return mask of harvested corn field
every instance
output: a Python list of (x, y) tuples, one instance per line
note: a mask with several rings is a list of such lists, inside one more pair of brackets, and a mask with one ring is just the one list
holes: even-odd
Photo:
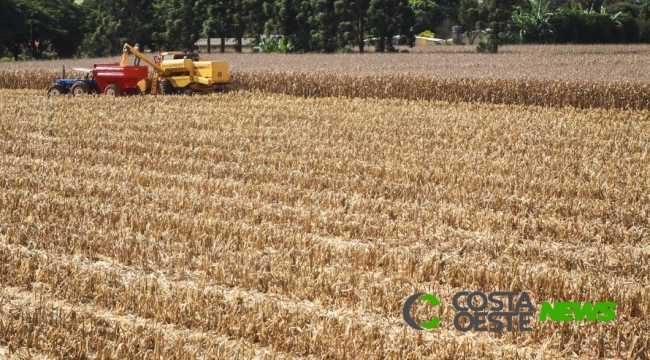
[[(39, 91), (0, 91), (0, 354), (17, 358), (254, 358), (356, 359), (625, 357), (648, 358), (650, 303), (650, 172), (648, 112), (598, 109), (585, 110), (479, 104), (336, 98), (306, 98), (243, 92), (198, 97), (45, 97)], [(543, 301), (617, 301), (616, 316), (612, 322), (531, 322), (532, 332), (459, 332), (454, 328), (451, 298), (457, 291), (527, 291), (538, 312)], [(441, 325), (429, 331), (412, 330), (401, 317), (405, 299), (418, 291), (432, 293), (442, 300), (439, 308), (416, 303), (411, 314), (420, 322), (439, 315)]]

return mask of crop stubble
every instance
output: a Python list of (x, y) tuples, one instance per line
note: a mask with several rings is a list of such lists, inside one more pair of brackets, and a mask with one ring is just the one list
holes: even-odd
[[(45, 356), (219, 358), (447, 358), (547, 357), (647, 356), (650, 304), (647, 284), (650, 267), (649, 226), (649, 134), (647, 111), (556, 109), (552, 108), (332, 98), (309, 99), (246, 92), (200, 97), (80, 98), (39, 96), (35, 91), (0, 91), (0, 284), (0, 351)], [(446, 300), (459, 290), (526, 290), (537, 306), (543, 301), (618, 301), (617, 319), (610, 324), (557, 324), (533, 322), (533, 333), (459, 334), (452, 327), (453, 311), (448, 301), (433, 312), (443, 318), (443, 327), (423, 334), (409, 329), (400, 318), (403, 300), (414, 292), (429, 291)], [(413, 315), (425, 320), (432, 312), (419, 304)]]

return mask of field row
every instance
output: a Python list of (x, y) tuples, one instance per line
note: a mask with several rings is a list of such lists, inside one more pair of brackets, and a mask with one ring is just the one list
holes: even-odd
[[(576, 80), (562, 80), (527, 78), (518, 78), (514, 79), (481, 77), (472, 78), (450, 77), (441, 77), (434, 75), (397, 74), (389, 75), (371, 75), (333, 74), (322, 72), (284, 72), (243, 71), (232, 74), (231, 90), (256, 91), (306, 97), (334, 97), (444, 101), (451, 102), (471, 102), (518, 105), (533, 105), (555, 107), (634, 109), (641, 110), (650, 108), (650, 83), (625, 82), (621, 83), (597, 82), (587, 82)], [(0, 89), (39, 89), (45, 95), (46, 89), (51, 86), (59, 75), (53, 71), (29, 70), (0, 70)]]
[[(646, 285), (650, 271), (650, 140), (647, 111), (585, 110), (412, 101), (296, 97), (245, 92), (197, 97), (80, 98), (38, 96), (36, 90), (0, 91), (0, 352), (46, 357), (303, 358), (475, 358), (580, 356), (633, 357), (646, 352), (650, 343), (639, 335), (650, 331), (650, 293)], [(617, 301), (617, 319), (610, 324), (532, 323), (533, 333), (460, 334), (453, 329), (453, 309), (449, 301), (456, 291), (527, 290), (537, 307), (543, 301)], [(422, 320), (439, 313), (443, 326), (422, 334), (409, 329), (400, 317), (404, 299), (416, 292), (432, 292), (445, 301), (440, 309), (414, 308), (415, 318)]]

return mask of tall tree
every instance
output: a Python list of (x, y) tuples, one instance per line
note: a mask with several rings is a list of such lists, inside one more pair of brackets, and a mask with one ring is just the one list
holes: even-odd
[(442, 17), (444, 22), (444, 19), (449, 19), (455, 22), (458, 17), (458, 13), (460, 4), (460, 0), (437, 0), (436, 3), (440, 9), (442, 13)]
[(311, 5), (310, 0), (276, 0), (271, 9), (271, 16), (265, 27), (267, 34), (278, 34), (282, 35), (287, 39), (292, 39), (294, 47), (300, 50), (304, 50), (309, 51), (310, 39), (310, 32), (309, 17), (311, 13)]
[(20, 15), (18, 19), (18, 28), (9, 31), (13, 36), (13, 51), (15, 59), (24, 46), (28, 48), (34, 58), (41, 58), (44, 51), (50, 47), (62, 57), (70, 57), (76, 52), (81, 40), (81, 26), (82, 16), (79, 7), (71, 0), (15, 0), (15, 8)]
[(86, 34), (83, 44), (84, 50), (88, 55), (95, 56), (115, 55), (121, 53), (123, 43), (127, 42), (131, 44), (139, 43), (144, 46), (154, 49), (156, 45), (152, 36), (156, 30), (154, 18), (154, 8), (153, 0), (86, 0), (81, 4), (86, 17)]
[(397, 7), (396, 0), (371, 0), (369, 10), (369, 25), (370, 31), (375, 39), (376, 51), (379, 52), (384, 52), (388, 41), (389, 50), (392, 46), (390, 42), (396, 30), (391, 27), (391, 14), (395, 14)]
[(355, 9), (351, 6), (355, 6), (354, 1), (338, 0), (334, 0), (334, 14), (336, 21), (336, 33), (338, 49), (344, 50), (348, 45), (357, 44), (357, 39), (358, 35), (356, 26), (356, 17), (357, 15)]
[(212, 1), (210, 0), (196, 0), (194, 7), (195, 16), (197, 17), (197, 21), (201, 24), (200, 36), (207, 38), (207, 52), (210, 53), (212, 44), (211, 43), (212, 35), (206, 23), (209, 18), (208, 13), (208, 8)]
[[(24, 20), (15, 3), (13, 0), (0, 0), (0, 7), (2, 10), (0, 13), (0, 54), (6, 48), (12, 49), (12, 50), (21, 48), (16, 46), (16, 40), (18, 40), (23, 29)], [(14, 53), (14, 58), (17, 60), (20, 51)]]
[(418, 34), (426, 30), (433, 30), (441, 24), (445, 20), (445, 15), (440, 7), (433, 0), (411, 0), (410, 5), (413, 10), (416, 20), (413, 26), (413, 31)]
[(225, 53), (225, 41), (231, 30), (232, 24), (231, 26), (232, 21), (228, 9), (230, 0), (207, 0), (205, 3), (206, 18), (202, 21), (203, 34), (208, 38), (215, 36), (221, 39), (220, 51)]
[(413, 27), (416, 21), (415, 15), (412, 8), (410, 6), (408, 0), (399, 0), (398, 12), (398, 16), (397, 20), (398, 24), (398, 31), (401, 36), (406, 37), (404, 43), (412, 48), (415, 44), (415, 35), (413, 29)]
[(463, 27), (466, 35), (470, 44), (473, 44), (476, 38), (481, 32), (476, 31), (484, 27), (483, 24), (487, 22), (488, 15), (487, 8), (477, 0), (461, 0), (459, 10), (459, 22)]
[(259, 42), (259, 35), (264, 34), (264, 26), (267, 20), (269, 19), (265, 10), (270, 5), (268, 5), (271, 0), (243, 0), (244, 14), (247, 25), (247, 29)]
[(365, 50), (365, 35), (368, 29), (368, 13), (370, 5), (370, 0), (339, 0), (334, 3), (336, 16), (339, 21), (338, 28), (338, 32), (341, 44), (356, 43), (359, 48), (359, 52), (363, 53)]
[(506, 36), (507, 24), (510, 19), (513, 8), (516, 3), (516, 0), (487, 0), (486, 5), (489, 15), (488, 14), (489, 29), (486, 43), (480, 43), (477, 49), (480, 51), (484, 51), (497, 54), (499, 45), (502, 44)]
[(408, 45), (412, 46), (414, 42), (414, 36), (412, 27), (415, 22), (415, 16), (407, 1), (409, 0), (371, 0), (370, 4), (368, 21), (372, 35), (376, 38), (376, 52), (382, 52), (386, 50), (394, 51), (393, 41), (394, 35), (401, 35), (406, 36)]
[(310, 34), (310, 49), (314, 51), (329, 52), (333, 52), (339, 48), (338, 25), (339, 21), (335, 9), (335, 0), (311, 0), (311, 7), (313, 14), (309, 18), (309, 24), (311, 29)]
[(248, 23), (248, 19), (246, 15), (246, 4), (245, 0), (231, 0), (231, 5), (229, 8), (229, 12), (228, 16), (230, 20), (231, 28), (231, 34), (233, 38), (234, 36), (236, 42), (235, 47), (236, 52), (242, 52), (242, 40), (247, 30)]
[(160, 24), (165, 24), (154, 34), (158, 44), (167, 49), (182, 49), (189, 50), (194, 49), (195, 43), (201, 36), (203, 25), (202, 18), (195, 13), (195, 0), (157, 0), (155, 8), (155, 19)]
[(235, 49), (240, 53), (242, 46), (242, 40), (247, 28), (249, 18), (246, 13), (252, 4), (246, 0), (200, 0), (199, 2), (205, 4), (200, 7), (204, 9), (207, 16), (202, 20), (203, 34), (209, 39), (216, 34), (221, 40), (220, 52), (225, 53), (226, 37), (234, 37), (236, 41)]

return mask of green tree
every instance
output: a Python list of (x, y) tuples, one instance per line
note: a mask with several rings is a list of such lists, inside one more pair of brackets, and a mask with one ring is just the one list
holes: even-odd
[(639, 8), (639, 13), (637, 21), (637, 25), (639, 29), (639, 41), (646, 43), (650, 42), (650, 1), (645, 1)]
[(511, 13), (516, 0), (486, 0), (486, 6), (489, 14), (488, 17), (488, 24), (489, 28), (486, 42), (482, 42), (477, 46), (477, 50), (483, 52), (497, 53), (499, 45), (503, 43), (507, 36), (507, 26), (508, 22), (511, 17)]
[(484, 27), (483, 24), (487, 23), (488, 13), (485, 5), (477, 0), (461, 0), (459, 10), (459, 23), (462, 25), (469, 42), (472, 45), (480, 32), (475, 30), (480, 30)]
[(13, 37), (12, 51), (16, 60), (21, 50), (26, 47), (34, 58), (41, 58), (44, 51), (50, 47), (61, 57), (69, 57), (75, 54), (81, 41), (81, 28), (82, 16), (79, 7), (71, 0), (15, 0), (15, 7), (9, 6), (10, 11), (14, 9), (20, 14), (17, 18), (11, 21), (17, 28), (8, 31)]
[(152, 49), (157, 47), (152, 38), (155, 29), (153, 0), (85, 0), (81, 6), (86, 15), (85, 30), (86, 35), (83, 42), (83, 49), (86, 54), (92, 56), (98, 56), (115, 55), (121, 53), (123, 43), (127, 42), (131, 44), (139, 43)]
[(248, 22), (248, 18), (245, 13), (246, 9), (246, 5), (245, 0), (231, 0), (231, 6), (229, 9), (229, 16), (231, 23), (231, 35), (236, 39), (235, 50), (238, 52), (242, 52), (242, 40), (247, 30)]
[(335, 9), (338, 20), (339, 18), (338, 30), (341, 44), (347, 45), (355, 42), (362, 54), (365, 50), (365, 35), (368, 30), (368, 15), (370, 4), (370, 0), (354, 0), (350, 1), (344, 0), (335, 1)]
[(426, 30), (432, 30), (439, 26), (445, 19), (442, 9), (432, 0), (410, 0), (409, 2), (415, 17), (415, 22), (413, 26), (413, 32), (418, 34)]
[(187, 50), (194, 49), (195, 43), (201, 36), (204, 25), (202, 21), (203, 17), (197, 14), (195, 6), (197, 1), (189, 0), (159, 0), (154, 3), (155, 13), (154, 17), (156, 22), (161, 25), (153, 35), (155, 42), (165, 49)]
[(402, 35), (406, 37), (408, 45), (413, 46), (415, 37), (412, 28), (415, 23), (415, 16), (407, 0), (371, 0), (369, 10), (368, 22), (371, 33), (376, 40), (376, 52), (394, 51), (393, 39), (395, 35)]
[(242, 39), (246, 31), (250, 17), (245, 14), (250, 9), (251, 3), (244, 0), (198, 0), (195, 6), (195, 12), (197, 19), (202, 25), (202, 34), (209, 39), (216, 35), (221, 39), (221, 44), (220, 51), (225, 53), (225, 42), (227, 37), (234, 37), (236, 41), (235, 51), (241, 52), (242, 48)]
[(338, 41), (339, 50), (345, 50), (348, 45), (356, 43), (355, 15), (354, 11), (350, 8), (349, 3), (353, 3), (343, 0), (335, 0), (334, 5), (334, 11), (337, 21), (337, 25), (336, 30)]
[(221, 38), (221, 43), (220, 52), (225, 52), (225, 41), (231, 31), (232, 25), (232, 21), (228, 8), (229, 4), (229, 0), (208, 0), (200, 2), (197, 6), (199, 9), (198, 13), (205, 13), (204, 17), (197, 19), (202, 22), (202, 34), (209, 39), (215, 36)]
[(437, 0), (436, 3), (440, 9), (442, 13), (441, 17), (443, 22), (445, 19), (449, 19), (455, 22), (458, 17), (458, 13), (460, 4), (460, 0)]
[(311, 0), (311, 7), (312, 13), (309, 17), (310, 33), (310, 41), (309, 48), (313, 51), (318, 51), (331, 53), (338, 49), (341, 44), (338, 32), (339, 20), (336, 13), (335, 4), (335, 0)]
[(244, 0), (243, 6), (244, 10), (245, 21), (247, 25), (247, 29), (250, 34), (255, 37), (259, 42), (259, 35), (264, 34), (264, 28), (265, 24), (269, 19), (266, 12), (263, 10), (269, 8), (269, 4), (270, 0)]
[[(5, 49), (21, 49), (15, 43), (20, 37), (24, 23), (24, 20), (15, 3), (13, 0), (0, 0), (0, 8), (3, 10), (0, 13), (0, 56)], [(19, 51), (14, 53), (14, 56), (17, 61)]]
[(311, 0), (277, 0), (273, 3), (269, 3), (264, 9), (268, 17), (265, 27), (265, 34), (283, 35), (284, 39), (282, 41), (283, 44), (291, 44), (288, 49), (304, 51), (309, 51), (311, 30), (310, 26), (311, 6)]

